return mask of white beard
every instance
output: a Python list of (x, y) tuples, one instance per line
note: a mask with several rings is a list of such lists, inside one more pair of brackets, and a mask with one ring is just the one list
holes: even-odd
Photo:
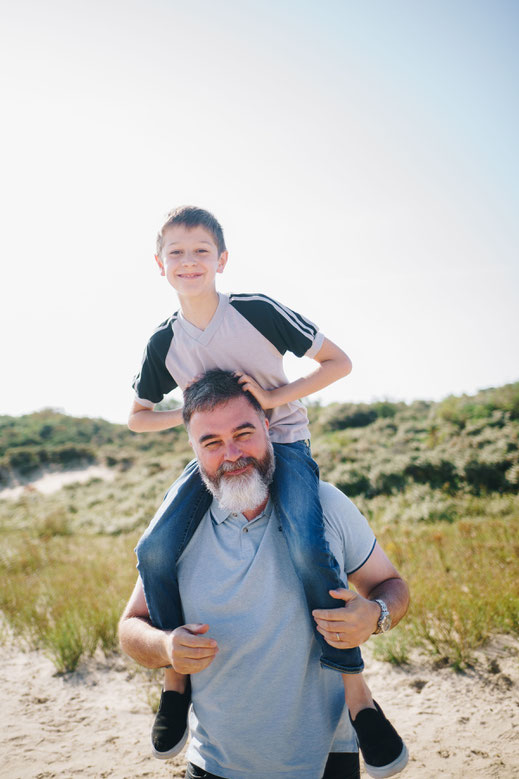
[(231, 477), (222, 477), (218, 487), (212, 487), (213, 493), (221, 508), (231, 513), (241, 513), (245, 511), (253, 509), (262, 504), (266, 499), (268, 495), (268, 488), (258, 471), (254, 468), (250, 473), (246, 473), (239, 476)]
[[(274, 452), (271, 442), (267, 439), (267, 446), (265, 457), (260, 461), (250, 457), (234, 463), (224, 463), (215, 476), (209, 476), (200, 465), (200, 473), (206, 486), (216, 499), (221, 508), (231, 513), (240, 513), (253, 510), (262, 504), (267, 498), (275, 467)], [(254, 467), (249, 471), (237, 476), (225, 476), (225, 473), (234, 469), (245, 466), (250, 461)]]

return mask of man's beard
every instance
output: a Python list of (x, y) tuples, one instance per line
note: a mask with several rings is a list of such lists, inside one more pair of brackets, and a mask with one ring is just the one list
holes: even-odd
[[(200, 465), (201, 476), (206, 486), (216, 499), (222, 509), (226, 510), (230, 513), (240, 513), (258, 508), (267, 498), (275, 467), (274, 452), (271, 442), (267, 439), (267, 450), (264, 457), (260, 460), (252, 457), (243, 457), (236, 461), (223, 463), (214, 476), (210, 476)], [(224, 476), (230, 471), (242, 469), (249, 464), (253, 465), (253, 469), (237, 476)]]

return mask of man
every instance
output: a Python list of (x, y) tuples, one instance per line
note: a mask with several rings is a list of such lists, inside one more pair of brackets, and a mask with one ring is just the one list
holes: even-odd
[[(319, 665), (319, 651), (301, 585), (289, 556), (270, 489), (275, 464), (265, 415), (253, 396), (243, 392), (236, 375), (223, 371), (210, 371), (188, 388), (184, 396), (184, 418), (204, 481), (215, 499), (177, 562), (178, 580), (186, 624), (172, 631), (157, 630), (151, 623), (140, 578), (120, 622), (120, 644), (129, 655), (148, 668), (172, 665), (178, 674), (190, 674), (193, 706), (190, 718), (191, 742), (188, 752), (188, 779), (219, 777), (226, 779), (340, 779), (354, 779), (359, 776), (357, 741), (346, 711), (340, 674)], [(383, 623), (395, 625), (406, 612), (409, 598), (407, 587), (376, 541), (366, 521), (349, 500), (330, 484), (321, 483), (320, 492), (329, 549), (357, 591), (357, 595), (346, 588), (335, 591), (338, 609), (313, 611), (316, 628), (331, 646), (345, 648), (364, 643)]]

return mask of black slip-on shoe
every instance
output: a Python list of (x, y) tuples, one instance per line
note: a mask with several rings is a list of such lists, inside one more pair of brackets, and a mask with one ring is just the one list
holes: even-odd
[(162, 691), (159, 707), (155, 718), (151, 733), (152, 751), (155, 758), (166, 759), (174, 756), (182, 750), (188, 738), (188, 727), (187, 718), (191, 697), (189, 680), (184, 694), (173, 691)]
[(382, 779), (395, 775), (404, 769), (408, 761), (408, 750), (402, 739), (382, 711), (379, 705), (374, 701), (375, 709), (367, 708), (360, 711), (354, 720), (350, 719), (357, 735), (359, 746), (363, 756), (366, 770), (368, 774), (376, 779)]

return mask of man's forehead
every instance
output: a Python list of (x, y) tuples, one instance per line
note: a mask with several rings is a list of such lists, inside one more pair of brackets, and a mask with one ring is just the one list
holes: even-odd
[(211, 409), (196, 411), (191, 416), (190, 425), (191, 431), (198, 437), (207, 435), (211, 433), (217, 435), (231, 432), (246, 425), (256, 428), (261, 427), (261, 420), (257, 411), (248, 401), (245, 397), (237, 397), (220, 404)]

